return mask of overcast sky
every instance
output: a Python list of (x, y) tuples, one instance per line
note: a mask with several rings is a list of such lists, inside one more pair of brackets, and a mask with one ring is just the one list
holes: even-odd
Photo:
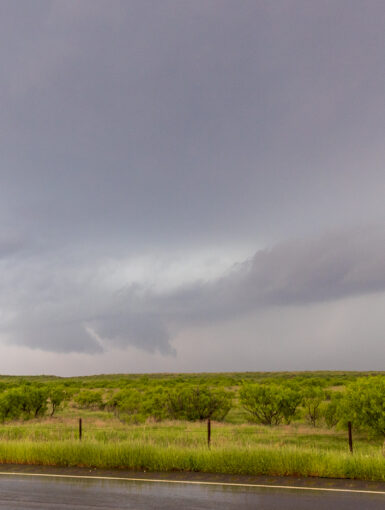
[(0, 1), (0, 373), (69, 375), (114, 372), (209, 371), (330, 369), (385, 369), (385, 6), (383, 1), (231, 0), (4, 0)]

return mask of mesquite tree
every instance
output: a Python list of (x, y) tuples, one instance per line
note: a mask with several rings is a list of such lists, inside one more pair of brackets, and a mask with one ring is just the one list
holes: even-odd
[(292, 420), (296, 413), (298, 407), (301, 402), (301, 396), (298, 390), (287, 387), (282, 387), (275, 384), (245, 384), (241, 389), (239, 394), (241, 404), (246, 411), (251, 415), (253, 420), (264, 425), (279, 425), (284, 419), (288, 424)]
[(317, 423), (322, 416), (322, 408), (321, 404), (325, 399), (325, 394), (324, 390), (318, 387), (310, 386), (304, 390), (302, 403), (305, 410), (305, 415), (307, 419), (313, 427), (316, 427)]
[(166, 410), (169, 417), (175, 419), (184, 419), (193, 421), (198, 420), (202, 421), (207, 419), (208, 443), (210, 446), (211, 428), (211, 419), (223, 420), (231, 408), (231, 397), (229, 393), (223, 390), (216, 390), (206, 387), (196, 386), (173, 391), (166, 396), (165, 401)]
[(359, 427), (368, 429), (373, 433), (381, 436), (384, 440), (383, 450), (385, 454), (385, 377), (376, 376), (375, 377), (361, 378), (349, 385), (343, 399), (342, 406), (343, 417), (344, 421), (351, 421), (355, 427)]

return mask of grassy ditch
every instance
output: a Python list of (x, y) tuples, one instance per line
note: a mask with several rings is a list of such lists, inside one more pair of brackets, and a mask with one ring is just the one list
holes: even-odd
[(315, 448), (300, 448), (289, 446), (279, 448), (271, 446), (237, 447), (238, 448), (221, 446), (210, 449), (202, 447), (161, 446), (135, 440), (107, 444), (95, 441), (80, 442), (75, 440), (53, 441), (9, 441), (0, 443), (0, 463), (9, 463), (66, 466), (77, 466), (103, 468), (118, 468), (152, 471), (191, 471), (242, 475), (301, 476), (310, 476), (385, 481), (385, 460), (381, 453), (371, 454), (359, 453), (352, 455), (348, 453), (325, 451)]

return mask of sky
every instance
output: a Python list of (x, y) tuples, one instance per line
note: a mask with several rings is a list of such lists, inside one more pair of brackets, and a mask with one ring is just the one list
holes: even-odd
[(383, 1), (242, 0), (81, 0), (2, 0), (0, 10), (0, 374), (54, 374), (64, 376), (103, 373), (280, 370), (383, 370), (385, 353), (385, 12)]

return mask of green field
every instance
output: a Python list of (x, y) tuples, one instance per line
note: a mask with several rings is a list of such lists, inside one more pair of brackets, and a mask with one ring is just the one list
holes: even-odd
[[(355, 381), (385, 381), (384, 373), (334, 372), (307, 372), (300, 373), (169, 374), (149, 375), (107, 375), (73, 378), (0, 376), (0, 408), (2, 419), (0, 426), (0, 462), (49, 465), (99, 467), (154, 471), (195, 471), (255, 475), (282, 475), (357, 478), (369, 480), (385, 480), (385, 459), (382, 453), (383, 434), (356, 421), (353, 428), (354, 454), (349, 453), (346, 423), (342, 410), (332, 425), (326, 420), (327, 409), (339, 394), (344, 396)], [(278, 425), (263, 425), (247, 412), (241, 400), (242, 387), (249, 384), (277, 389), (293, 388), (306, 394), (307, 388), (316, 389), (322, 396), (316, 423), (311, 423), (303, 400), (287, 424), (283, 418)], [(213, 418), (210, 449), (207, 444), (207, 421), (196, 419), (171, 419), (162, 406), (170, 395), (183, 395), (184, 390), (205, 388), (209, 391), (225, 392), (231, 399), (231, 408), (220, 420)], [(52, 400), (57, 390), (65, 396), (52, 414)], [(79, 440), (79, 418), (83, 419), (82, 440)], [(43, 407), (39, 408), (39, 398), (45, 399)]]

